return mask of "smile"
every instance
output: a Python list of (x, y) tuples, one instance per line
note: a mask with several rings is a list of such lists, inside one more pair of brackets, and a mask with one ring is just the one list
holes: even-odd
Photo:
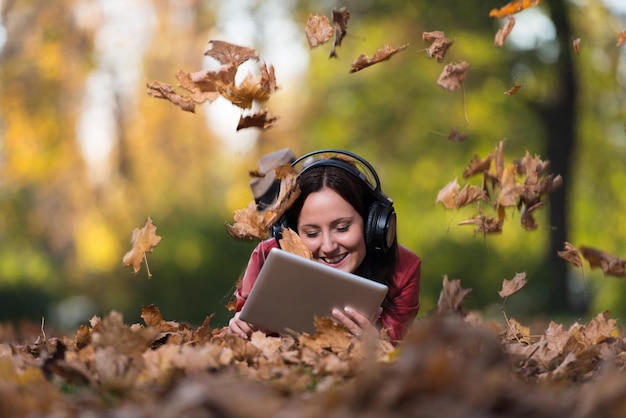
[(332, 257), (320, 257), (321, 260), (328, 264), (336, 264), (338, 263), (347, 257), (347, 255), (349, 254), (345, 253), (338, 256)]

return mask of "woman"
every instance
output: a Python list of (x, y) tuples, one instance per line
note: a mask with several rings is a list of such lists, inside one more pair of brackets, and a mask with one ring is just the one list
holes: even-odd
[[(382, 305), (381, 314), (374, 325), (362, 314), (349, 308), (333, 311), (334, 318), (357, 337), (375, 327), (385, 327), (391, 342), (401, 341), (419, 311), (420, 258), (409, 250), (397, 243), (395, 217), (391, 199), (382, 193), (377, 174), (369, 163), (357, 155), (342, 150), (323, 150), (308, 154), (295, 161), (293, 165), (311, 158), (331, 152), (337, 154), (331, 158), (319, 159), (310, 163), (300, 172), (297, 182), (301, 191), (298, 198), (285, 214), (283, 223), (295, 230), (312, 253), (313, 259), (324, 264), (389, 285), (389, 291)], [(253, 252), (236, 295), (237, 302), (236, 313), (229, 323), (230, 331), (246, 339), (255, 329), (253, 325), (240, 319), (239, 314), (249, 294), (269, 251), (279, 246), (276, 237), (260, 243)], [(359, 170), (357, 162), (366, 167), (367, 171)], [(367, 180), (368, 174), (374, 181)]]

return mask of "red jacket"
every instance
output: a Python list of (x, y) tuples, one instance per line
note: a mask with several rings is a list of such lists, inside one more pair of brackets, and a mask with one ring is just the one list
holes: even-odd
[[(419, 300), (421, 264), (421, 259), (407, 248), (399, 245), (399, 261), (391, 283), (388, 288), (393, 307), (389, 309), (384, 309), (381, 318), (382, 326), (386, 328), (391, 341), (399, 341), (403, 339), (408, 329), (416, 317), (420, 306)], [(257, 246), (251, 255), (241, 283), (236, 292), (237, 312), (241, 310), (254, 284), (270, 250), (278, 247), (277, 241), (273, 238), (262, 242)]]

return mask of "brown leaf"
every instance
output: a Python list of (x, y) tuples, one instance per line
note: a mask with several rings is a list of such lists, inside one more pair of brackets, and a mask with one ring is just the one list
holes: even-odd
[(281, 239), (279, 240), (279, 244), (282, 249), (288, 252), (301, 256), (305, 258), (312, 259), (312, 254), (308, 247), (304, 243), (298, 234), (290, 228), (284, 228), (281, 235), (282, 235)]
[(524, 10), (528, 8), (533, 7), (537, 5), (544, 0), (512, 0), (507, 4), (499, 9), (492, 9), (489, 14), (490, 17), (495, 18), (501, 18), (506, 17)]
[(465, 140), (469, 137), (468, 136), (467, 134), (459, 131), (455, 128), (453, 127), (449, 133), (448, 135), (448, 139), (453, 141), (456, 142), (460, 142)]
[(500, 182), (500, 192), (497, 199), (497, 205), (505, 207), (516, 205), (516, 199), (524, 192), (524, 186), (516, 182), (516, 168), (514, 164), (509, 164), (504, 170)]
[(463, 300), (467, 294), (471, 292), (472, 289), (463, 289), (459, 279), (448, 280), (447, 275), (443, 275), (443, 287), (441, 291), (437, 305), (437, 314), (463, 314)]
[(444, 60), (446, 52), (454, 42), (449, 40), (445, 35), (444, 31), (434, 31), (430, 32), (423, 32), (422, 37), (423, 41), (432, 43), (426, 50), (428, 58), (435, 58), (437, 62), (441, 62)]
[(274, 126), (279, 117), (269, 115), (267, 109), (263, 109), (258, 112), (252, 115), (245, 116), (241, 115), (237, 127), (237, 131), (248, 128), (258, 128), (262, 130), (267, 130)]
[(204, 52), (204, 55), (214, 58), (224, 65), (228, 65), (233, 64), (237, 67), (244, 62), (250, 59), (257, 59), (258, 55), (255, 49), (241, 46), (218, 40), (212, 40), (208, 42), (211, 44), (211, 48)]
[(157, 226), (153, 225), (151, 218), (148, 217), (143, 228), (134, 228), (131, 239), (132, 249), (125, 254), (122, 260), (124, 265), (128, 266), (132, 265), (135, 274), (139, 271), (141, 263), (147, 252), (152, 252), (153, 248), (159, 243), (162, 237), (156, 235)]
[(459, 62), (451, 63), (445, 66), (442, 72), (437, 81), (437, 84), (443, 88), (448, 89), (446, 90), (454, 91), (460, 88), (469, 70), (469, 64), (464, 61)]
[(580, 38), (577, 38), (572, 41), (572, 45), (575, 52), (578, 56), (580, 53), (580, 42), (581, 42)]
[(502, 219), (492, 217), (488, 217), (482, 214), (479, 214), (470, 219), (461, 222), (457, 225), (476, 225), (475, 234), (478, 233), (486, 234), (489, 233), (502, 233)]
[(523, 204), (521, 210), (521, 214), (520, 220), (521, 224), (525, 229), (530, 230), (534, 230), (538, 227), (535, 220), (534, 215), (533, 216), (534, 211), (540, 208), (545, 205), (546, 201), (539, 201), (531, 205)]
[(580, 268), (582, 265), (582, 261), (579, 253), (575, 246), (570, 243), (566, 241), (564, 244), (564, 251), (558, 251), (557, 253), (559, 257), (565, 260), (576, 267)]
[(212, 102), (219, 97), (218, 85), (227, 85), (234, 84), (237, 71), (237, 66), (234, 64), (226, 64), (213, 71), (206, 70), (190, 73), (183, 70), (178, 70), (176, 74), (180, 87), (184, 88), (192, 93), (192, 98), (196, 103), (200, 104), (206, 101)]
[(322, 16), (310, 14), (306, 25), (305, 32), (308, 43), (310, 48), (314, 48), (330, 40), (334, 33), (334, 29), (326, 16)]
[(454, 180), (450, 182), (439, 191), (436, 198), (435, 204), (440, 203), (447, 209), (451, 209), (455, 208), (455, 199), (460, 186), (459, 185), (456, 177)]
[(514, 94), (522, 88), (522, 85), (520, 84), (515, 84), (514, 86), (504, 92), (505, 95), (509, 95), (510, 96)]
[(171, 85), (157, 81), (147, 84), (147, 92), (148, 96), (161, 99), (165, 99), (178, 106), (185, 111), (193, 113), (195, 112), (195, 103), (192, 98), (178, 94)]
[(515, 18), (511, 16), (507, 19), (507, 23), (503, 27), (498, 30), (495, 36), (494, 43), (497, 47), (502, 47), (506, 39), (511, 32), (515, 24)]
[(334, 23), (334, 39), (329, 56), (329, 58), (336, 57), (336, 47), (341, 45), (343, 39), (347, 33), (347, 26), (350, 15), (350, 13), (346, 7), (341, 8), (332, 10), (332, 19)]
[(475, 155), (471, 161), (468, 164), (467, 168), (463, 172), (463, 177), (468, 178), (476, 174), (483, 174), (489, 171), (493, 157), (493, 155), (489, 155), (483, 159)]
[(591, 268), (601, 268), (605, 275), (620, 277), (626, 276), (626, 261), (620, 258), (595, 248), (581, 246), (580, 251), (583, 257), (588, 261)]
[(357, 72), (365, 68), (375, 64), (389, 59), (395, 54), (400, 51), (405, 49), (409, 45), (407, 44), (403, 45), (397, 48), (393, 48), (386, 44), (382, 48), (377, 50), (370, 59), (366, 54), (362, 54), (354, 61), (352, 63), (350, 72), (352, 73)]
[(619, 47), (620, 47), (626, 43), (626, 29), (623, 29), (617, 36), (617, 41), (616, 46)]
[(459, 208), (466, 205), (478, 200), (484, 200), (486, 197), (482, 188), (474, 185), (466, 184), (456, 196), (455, 199), (455, 207)]
[(252, 107), (253, 100), (261, 103), (266, 102), (269, 98), (271, 93), (276, 89), (276, 85), (273, 66), (268, 67), (261, 66), (261, 76), (256, 76), (252, 74), (248, 74), (242, 82), (238, 85), (232, 84), (218, 84), (217, 89), (221, 95), (235, 105), (243, 109), (248, 109)]
[(516, 273), (513, 279), (508, 280), (504, 278), (502, 285), (502, 289), (498, 292), (501, 298), (505, 298), (515, 293), (521, 289), (527, 282), (526, 275), (525, 271), (521, 273)]

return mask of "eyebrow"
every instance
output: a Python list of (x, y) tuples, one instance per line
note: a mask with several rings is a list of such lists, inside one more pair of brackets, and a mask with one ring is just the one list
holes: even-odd
[[(348, 217), (344, 217), (336, 219), (331, 222), (331, 226), (334, 226), (340, 223), (345, 222), (351, 223), (355, 220), (353, 216), (346, 216)], [(320, 226), (316, 224), (304, 224), (299, 226), (301, 227), (299, 228), (310, 227), (316, 228)]]

